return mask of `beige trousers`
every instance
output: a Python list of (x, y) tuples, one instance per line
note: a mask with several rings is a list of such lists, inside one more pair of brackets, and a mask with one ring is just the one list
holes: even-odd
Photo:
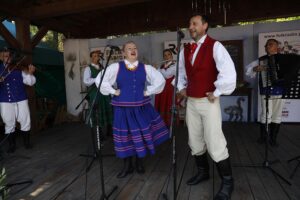
[[(281, 123), (282, 114), (282, 110), (284, 102), (284, 101), (285, 100), (281, 99), (281, 95), (277, 95), (275, 96), (270, 96), (269, 100), (268, 101), (268, 123)], [(265, 123), (266, 121), (266, 102), (265, 95), (261, 95), (261, 107), (262, 109), (260, 119), (261, 117), (261, 123)]]
[(24, 100), (19, 102), (13, 103), (8, 103), (4, 102), (0, 103), (1, 116), (5, 124), (5, 134), (8, 134), (14, 132), (15, 130), (16, 125), (16, 121), (20, 123), (22, 132), (23, 131), (29, 131), (31, 127), (30, 113), (29, 109), (28, 100)]
[(190, 145), (192, 155), (203, 155), (207, 150), (209, 154), (214, 161), (217, 162), (227, 159), (229, 157), (228, 150), (226, 146), (227, 144), (226, 140), (222, 131), (222, 121), (220, 105), (219, 98), (215, 99), (214, 103), (209, 102), (207, 98), (194, 98), (188, 97), (187, 104), (186, 116), (186, 120), (188, 128), (189, 140), (189, 147)]

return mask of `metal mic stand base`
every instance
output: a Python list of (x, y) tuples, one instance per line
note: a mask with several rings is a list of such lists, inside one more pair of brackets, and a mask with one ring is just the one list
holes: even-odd
[[(79, 156), (83, 157), (92, 158), (92, 160), (88, 166), (86, 170), (86, 172), (88, 172), (93, 164), (96, 158), (97, 160), (98, 156), (96, 152), (96, 148), (94, 136), (93, 128), (91, 128), (91, 138), (92, 140), (94, 153), (92, 154), (80, 154)], [(101, 156), (105, 157), (112, 157), (115, 155), (113, 154), (106, 154)]]
[(258, 168), (267, 169), (271, 171), (271, 172), (282, 180), (289, 185), (291, 185), (291, 183), (285, 178), (273, 169), (271, 166), (273, 164), (280, 162), (279, 160), (269, 161), (268, 158), (268, 149), (269, 133), (267, 129), (267, 133), (265, 141), (265, 158), (264, 162), (260, 165), (261, 164), (248, 165), (236, 164), (232, 166), (235, 167), (247, 167)]
[(114, 192), (118, 189), (118, 186), (114, 186), (111, 190), (107, 195), (102, 194), (100, 198), (100, 200), (108, 200), (109, 198), (113, 193)]
[[(86, 169), (86, 172), (88, 172), (92, 166), (94, 162), (98, 157), (99, 156), (95, 153), (93, 154), (80, 154), (79, 156), (83, 157), (92, 158), (91, 162), (89, 164)], [(105, 157), (113, 157), (116, 155), (112, 154), (106, 154), (101, 156)]]
[(290, 176), (290, 178), (294, 178), (293, 177), (295, 174), (297, 170), (300, 165), (300, 155), (299, 155), (295, 157), (290, 159), (289, 161), (288, 159), (288, 163), (297, 160), (295, 161), (299, 161), (298, 162), (296, 166), (292, 172)]
[(256, 164), (252, 165), (235, 165), (232, 167), (245, 167), (258, 168), (267, 169), (271, 171), (271, 172), (282, 180), (289, 185), (291, 185), (291, 183), (285, 178), (271, 167), (271, 165), (276, 163), (280, 162), (279, 160), (276, 160), (272, 161), (264, 161), (260, 166), (259, 164), (255, 165)]

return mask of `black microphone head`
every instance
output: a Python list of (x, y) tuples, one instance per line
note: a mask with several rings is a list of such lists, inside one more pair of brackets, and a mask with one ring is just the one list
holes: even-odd
[(179, 38), (181, 38), (181, 39), (185, 37), (184, 33), (180, 30), (178, 30), (177, 33)]
[(106, 46), (111, 48), (110, 49), (118, 51), (120, 51), (120, 48), (117, 46), (112, 45), (108, 45)]

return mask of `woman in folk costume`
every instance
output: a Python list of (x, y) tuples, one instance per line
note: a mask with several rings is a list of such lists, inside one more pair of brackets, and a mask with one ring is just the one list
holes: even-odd
[(172, 99), (174, 86), (171, 84), (174, 78), (176, 71), (176, 64), (173, 59), (172, 51), (169, 49), (165, 49), (163, 52), (164, 62), (159, 69), (158, 69), (164, 77), (166, 81), (165, 87), (161, 93), (156, 95), (155, 98), (155, 107), (162, 117), (163, 118), (166, 125), (170, 126), (171, 122), (171, 115)]
[[(135, 43), (131, 41), (124, 44), (122, 51), (123, 51), (124, 60), (118, 63), (114, 63), (109, 66), (104, 76), (100, 90), (104, 95), (113, 94), (112, 102), (114, 112), (113, 133), (116, 156), (124, 160), (124, 165), (117, 177), (122, 178), (133, 172), (132, 157), (136, 155), (136, 169), (138, 173), (144, 173), (145, 171), (141, 158), (145, 157), (147, 153), (154, 154), (156, 146), (169, 139), (169, 132), (158, 112), (152, 107), (150, 95), (159, 93), (163, 90), (165, 83), (163, 76), (156, 69), (149, 65), (146, 65), (138, 61), (138, 51)], [(99, 74), (96, 80), (96, 84), (99, 85), (100, 80), (100, 76)], [(115, 84), (117, 85), (117, 89), (111, 87)]]
[[(89, 94), (89, 106), (91, 106), (97, 92), (97, 88), (95, 84), (95, 80), (99, 72), (103, 69), (102, 65), (99, 65), (100, 57), (100, 51), (92, 51), (91, 53), (90, 51), (91, 64), (86, 67), (84, 71), (83, 82), (88, 88)], [(99, 125), (102, 127), (106, 127), (106, 136), (111, 135), (112, 129), (112, 106), (110, 105), (111, 97), (108, 95), (103, 95), (99, 93), (98, 100), (99, 98), (99, 102), (96, 102), (99, 108), (98, 110), (99, 116)], [(93, 118), (93, 123), (89, 125), (91, 125), (91, 127), (95, 127), (95, 121)]]

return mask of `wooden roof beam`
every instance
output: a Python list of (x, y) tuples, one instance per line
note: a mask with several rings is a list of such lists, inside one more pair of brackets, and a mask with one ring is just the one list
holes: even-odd
[(51, 30), (62, 33), (67, 34), (71, 34), (75, 33), (80, 32), (80, 28), (79, 27), (71, 26), (65, 23), (65, 21), (61, 19), (61, 20), (53, 18), (54, 19), (41, 20), (33, 21), (32, 24), (39, 26), (45, 26), (50, 30)]
[(23, 9), (21, 9), (14, 4), (15, 3), (9, 2), (1, 2), (0, 11), (2, 16), (19, 17), (26, 18), (28, 17), (24, 16), (22, 12), (19, 11)]
[(39, 45), (39, 43), (43, 37), (47, 34), (48, 30), (48, 28), (44, 26), (40, 27), (42, 28), (39, 28), (38, 32), (34, 35), (31, 41), (32, 48), (34, 48), (38, 43)]
[(7, 43), (12, 47), (16, 49), (20, 49), (20, 44), (17, 40), (9, 31), (4, 25), (3, 23), (0, 23), (0, 33)]
[(90, 0), (86, 1), (78, 0), (65, 0), (63, 1), (58, 1), (50, 2), (47, 4), (39, 5), (26, 8), (21, 11), (23, 16), (29, 16), (29, 18), (34, 19), (39, 19), (48, 18), (73, 14), (90, 11), (102, 9), (104, 8), (120, 6), (132, 4), (146, 2), (151, 0)]

